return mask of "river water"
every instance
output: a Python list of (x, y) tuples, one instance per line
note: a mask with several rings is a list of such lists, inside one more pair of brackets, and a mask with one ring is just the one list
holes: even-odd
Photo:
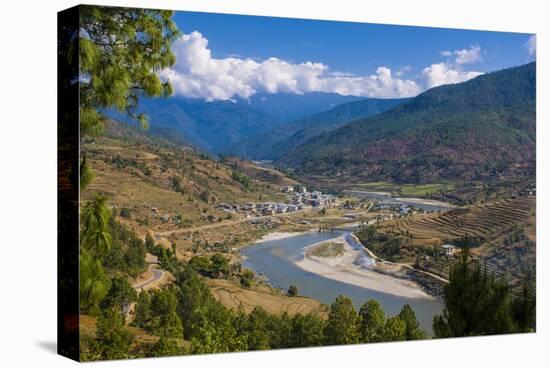
[(440, 202), (433, 200), (423, 203), (419, 202), (415, 199), (396, 197), (391, 196), (389, 193), (379, 192), (374, 192), (354, 190), (345, 190), (345, 193), (358, 198), (364, 198), (388, 204), (398, 204), (411, 205), (415, 207), (419, 208), (427, 212), (446, 211), (453, 207), (448, 205), (450, 204), (444, 202)]
[(266, 241), (253, 245), (242, 250), (245, 260), (243, 266), (251, 269), (258, 273), (262, 273), (268, 278), (270, 285), (287, 290), (290, 285), (298, 286), (300, 295), (306, 296), (317, 299), (326, 304), (332, 303), (337, 296), (341, 294), (348, 296), (352, 299), (357, 309), (365, 302), (370, 299), (376, 299), (381, 305), (388, 316), (392, 316), (398, 313), (403, 305), (409, 303), (414, 310), (422, 328), (432, 335), (432, 322), (433, 316), (442, 312), (442, 304), (436, 300), (404, 298), (363, 288), (323, 277), (306, 271), (295, 265), (292, 261), (303, 258), (303, 248), (311, 244), (340, 236), (344, 233), (336, 230), (335, 233), (322, 233), (312, 232), (282, 239)]

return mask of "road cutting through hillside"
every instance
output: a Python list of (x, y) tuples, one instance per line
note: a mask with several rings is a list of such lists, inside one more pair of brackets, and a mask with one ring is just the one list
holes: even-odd
[(150, 271), (153, 275), (152, 277), (145, 281), (139, 284), (137, 284), (133, 286), (138, 292), (144, 290), (147, 286), (147, 288), (151, 288), (154, 284), (155, 283), (161, 281), (164, 276), (165, 276), (165, 272), (162, 270), (158, 268), (152, 267), (156, 265), (154, 264), (150, 264), (149, 267), (148, 271)]

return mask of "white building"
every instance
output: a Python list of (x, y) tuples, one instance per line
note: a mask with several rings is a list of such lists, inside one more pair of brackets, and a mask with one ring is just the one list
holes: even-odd
[(454, 256), (456, 248), (455, 246), (449, 244), (445, 244), (441, 246), (446, 256), (450, 257)]

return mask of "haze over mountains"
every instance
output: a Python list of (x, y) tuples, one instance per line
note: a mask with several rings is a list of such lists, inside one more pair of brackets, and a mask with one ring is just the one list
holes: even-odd
[[(139, 105), (139, 110), (149, 116), (150, 132), (183, 144), (193, 145), (212, 154), (216, 154), (230, 151), (235, 144), (253, 136), (266, 132), (284, 123), (305, 117), (322, 111), (326, 111), (340, 104), (361, 99), (361, 97), (345, 96), (334, 93), (309, 93), (300, 95), (285, 93), (275, 94), (257, 94), (246, 100), (238, 98), (232, 101), (224, 101), (206, 102), (202, 100), (177, 97), (150, 99), (141, 99)], [(109, 111), (109, 115), (115, 119), (129, 122), (128, 117), (116, 111)]]

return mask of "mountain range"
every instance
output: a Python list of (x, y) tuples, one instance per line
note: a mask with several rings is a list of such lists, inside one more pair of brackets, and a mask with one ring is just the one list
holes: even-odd
[(318, 175), (343, 178), (352, 177), (367, 180), (388, 180), (396, 182), (433, 182), (441, 180), (470, 179), (480, 179), (497, 176), (515, 167), (528, 167), (534, 172), (536, 145), (536, 66), (534, 62), (525, 65), (485, 74), (463, 83), (435, 87), (406, 102), (378, 115), (357, 120), (335, 130), (312, 137), (303, 144), (289, 150), (275, 164), (294, 169), (298, 175)]
[(279, 158), (286, 152), (300, 145), (309, 139), (322, 133), (333, 130), (355, 120), (375, 115), (385, 111), (409, 99), (362, 99), (356, 101), (344, 103), (324, 112), (317, 113), (307, 117), (279, 125), (266, 131), (243, 140), (231, 147), (225, 153), (253, 159), (270, 160)]
[[(194, 146), (211, 154), (234, 155), (250, 159), (274, 160), (276, 166), (292, 170), (299, 176), (318, 176), (401, 182), (434, 182), (444, 180), (471, 180), (497, 176), (514, 167), (527, 167), (529, 172), (534, 172), (536, 123), (535, 108), (536, 84), (536, 66), (534, 62), (521, 66), (485, 74), (465, 82), (435, 87), (413, 98), (399, 99), (371, 99), (327, 93), (285, 94), (257, 94), (246, 100), (206, 102), (202, 100), (179, 97), (140, 100), (140, 110), (150, 117), (150, 133), (164, 137), (181, 144)], [(109, 110), (110, 117), (120, 120), (128, 120), (121, 114)]]
[[(329, 110), (335, 106), (346, 102), (355, 101), (362, 98), (353, 96), (344, 96), (334, 93), (309, 93), (301, 95), (282, 93), (275, 94), (257, 94), (246, 100), (238, 98), (232, 101), (218, 101), (210, 102), (177, 96), (168, 98), (142, 98), (139, 102), (139, 112), (144, 113), (149, 117), (150, 133), (187, 145), (192, 145), (211, 154), (216, 154), (229, 151), (238, 143), (253, 136), (266, 132), (286, 122), (302, 118), (323, 111)], [(132, 122), (126, 115), (117, 111), (110, 110), (106, 112), (110, 118), (126, 122)]]

